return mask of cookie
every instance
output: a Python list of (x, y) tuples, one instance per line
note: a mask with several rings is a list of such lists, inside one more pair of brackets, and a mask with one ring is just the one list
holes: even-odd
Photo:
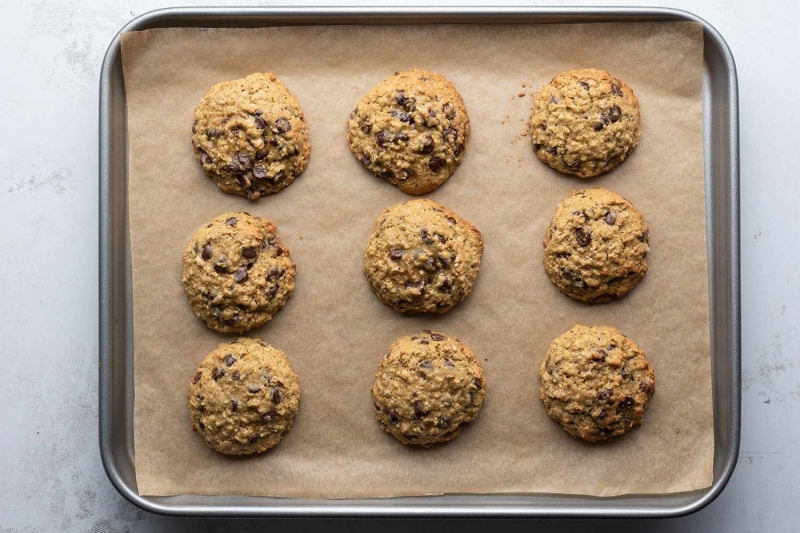
[(268, 220), (241, 212), (222, 214), (195, 234), (184, 251), (182, 279), (192, 308), (196, 315), (211, 328), (223, 333), (236, 332), (240, 333), (265, 324), (285, 305), (295, 288), (295, 264), (277, 234), (275, 225)]
[(541, 385), (540, 395), (549, 416), (571, 435), (589, 442), (608, 440), (626, 433), (632, 429), (641, 426), (647, 405), (654, 393), (655, 381), (654, 373), (640, 348), (614, 327), (577, 325), (553, 341), (540, 368)]
[(263, 452), (276, 446), (290, 429), (299, 406), (300, 396), (299, 379), (292, 369), (284, 353), (259, 340), (240, 338), (237, 342), (221, 344), (207, 355), (200, 364), (191, 380), (189, 388), (189, 406), (192, 429), (200, 434), (211, 448), (228, 455), (239, 455)]
[(568, 297), (587, 302), (604, 302), (623, 296), (633, 289), (644, 276), (648, 268), (646, 258), (649, 251), (649, 231), (641, 214), (624, 198), (603, 188), (572, 191), (557, 207), (544, 240), (544, 267), (553, 283)]
[(533, 104), (530, 123), (534, 151), (541, 161), (557, 171), (587, 178), (606, 172), (623, 162), (638, 144), (640, 136), (640, 111), (638, 101), (631, 88), (622, 81), (600, 69), (582, 69), (560, 73), (538, 91)]
[(445, 313), (470, 294), (479, 271), (483, 244), (480, 231), (448, 208), (426, 199), (420, 199), (399, 204), (385, 210), (378, 219), (365, 253), (364, 270), (372, 289), (381, 301), (402, 313), (413, 312)]
[(415, 335), (402, 337), (395, 342), (380, 363), (372, 391), (376, 416), (382, 428), (404, 444), (414, 444), (427, 447), (435, 443), (451, 441), (461, 433), (463, 424), (474, 420), (478, 415), (483, 404), (486, 392), (486, 382), (479, 362), (472, 350), (457, 339), (443, 333), (426, 330)]
[(470, 131), (470, 122), (461, 96), (452, 83), (439, 74), (420, 70), (396, 72), (396, 73), (370, 91), (359, 103), (351, 114), (348, 123), (348, 139), (353, 154), (362, 165), (377, 176), (384, 179), (410, 194), (424, 194), (437, 188), (453, 174), (463, 158)]
[(276, 193), (291, 184), (306, 168), (310, 153), (308, 130), (298, 103), (285, 86), (272, 73), (256, 73), (241, 79), (219, 83), (211, 88), (195, 109), (192, 130), (192, 142), (195, 154), (203, 170), (224, 192), (254, 199), (266, 194)]

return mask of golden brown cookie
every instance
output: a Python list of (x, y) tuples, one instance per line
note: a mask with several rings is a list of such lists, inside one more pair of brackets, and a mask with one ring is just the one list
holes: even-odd
[(300, 397), (299, 379), (292, 369), (284, 353), (259, 340), (240, 338), (237, 342), (221, 344), (207, 355), (200, 364), (190, 383), (189, 392), (189, 405), (192, 428), (202, 436), (210, 447), (224, 454), (237, 455), (263, 452), (274, 447), (291, 428), (294, 417), (298, 410)]
[(364, 268), (371, 287), (380, 300), (400, 312), (421, 312), (444, 313), (468, 296), (472, 289), (479, 271), (483, 244), (479, 230), (448, 208), (427, 199), (420, 199), (399, 204), (385, 210), (377, 221), (365, 254)]
[(486, 383), (480, 363), (471, 349), (455, 338), (442, 333), (426, 330), (414, 335), (399, 338), (381, 361), (372, 390), (376, 416), (383, 429), (404, 444), (414, 444), (427, 447), (435, 443), (451, 441), (461, 433), (462, 424), (472, 421), (478, 416), (485, 397)]
[(255, 73), (244, 78), (217, 84), (203, 97), (195, 110), (192, 138), (195, 154), (206, 174), (225, 192), (256, 199), (263, 195), (277, 192), (289, 185), (305, 170), (310, 154), (308, 132), (303, 113), (295, 99), (284, 85), (271, 73)]
[(240, 212), (221, 215), (195, 234), (184, 251), (182, 279), (192, 308), (196, 315), (211, 328), (223, 333), (234, 332), (240, 333), (265, 324), (282, 308), (294, 291), (296, 266), (277, 234), (275, 225), (266, 219)]
[(351, 114), (348, 123), (348, 139), (353, 154), (360, 163), (370, 171), (410, 194), (423, 194), (434, 190), (448, 179), (462, 161), (470, 130), (470, 123), (462, 98), (451, 82), (439, 74), (420, 70), (396, 73), (377, 86), (364, 97)]
[(641, 214), (624, 198), (603, 188), (573, 191), (556, 209), (544, 241), (544, 267), (553, 283), (566, 295), (578, 300), (589, 302), (603, 302), (625, 295), (635, 287), (644, 276), (648, 269), (646, 258), (649, 251), (649, 231)]
[(647, 405), (653, 395), (655, 383), (654, 373), (641, 350), (629, 339), (613, 327), (599, 326), (593, 327), (577, 325), (553, 341), (541, 366), (540, 372), (541, 380), (540, 396), (550, 417), (561, 425), (563, 429), (572, 435), (589, 442), (603, 441), (622, 435), (634, 428), (641, 426)]
[(559, 172), (573, 174), (582, 178), (592, 177), (610, 170), (624, 161), (637, 145), (640, 137), (640, 113), (638, 101), (631, 88), (619, 79), (602, 70), (594, 69), (579, 69), (560, 73), (539, 90), (535, 98), (531, 115), (531, 134), (534, 151), (541, 161)]

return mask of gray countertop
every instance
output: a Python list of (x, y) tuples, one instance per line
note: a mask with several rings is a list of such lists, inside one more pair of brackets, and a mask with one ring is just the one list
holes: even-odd
[[(347, 529), (400, 531), (412, 528), (432, 531), (495, 527), (473, 521), (256, 521), (180, 520), (143, 513), (120, 497), (105, 477), (97, 447), (97, 381), (98, 85), (101, 60), (111, 37), (133, 16), (166, 5), (150, 0), (128, 0), (124, 6), (102, 1), (41, 0), (36, 2), (8, 2), (0, 22), (0, 160), (0, 285), (0, 338), (6, 347), (0, 389), (0, 533), (59, 531), (124, 532), (175, 531), (254, 531), (278, 525), (293, 530)], [(775, 0), (754, 4), (725, 0), (670, 1), (668, 6), (690, 10), (712, 23), (728, 41), (736, 60), (739, 74), (741, 119), (741, 180), (743, 424), (740, 460), (727, 490), (709, 507), (690, 517), (664, 521), (503, 521), (502, 528), (553, 531), (796, 531), (800, 522), (799, 451), (800, 366), (797, 353), (800, 286), (796, 281), (800, 263), (795, 203), (800, 199), (795, 154), (800, 148), (800, 80), (796, 56), (800, 46), (800, 4), (795, 0)], [(178, 5), (254, 4), (199, 0)], [(660, 5), (652, 1), (630, 1), (614, 5)], [(543, 5), (547, 2), (513, 2), (508, 5)], [(463, 0), (452, 5), (480, 4)], [(285, 5), (313, 5), (309, 1)]]

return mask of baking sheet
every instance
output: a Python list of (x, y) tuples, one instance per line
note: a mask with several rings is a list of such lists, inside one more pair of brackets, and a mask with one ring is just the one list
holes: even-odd
[[(339, 498), (474, 492), (547, 492), (603, 495), (674, 492), (708, 487), (712, 479), (713, 438), (701, 122), (702, 27), (691, 22), (502, 26), (293, 27), (250, 30), (214, 29), (166, 29), (124, 34), (122, 44), (129, 127), (129, 202), (133, 262), (135, 349), (135, 441), (137, 482), (140, 495), (227, 494)], [(439, 71), (453, 81), (463, 96), (472, 122), (472, 136), (462, 166), (445, 185), (427, 196), (452, 208), (482, 229), (486, 242), (481, 273), (472, 296), (442, 317), (404, 317), (377, 302), (361, 273), (363, 251), (375, 219), (384, 207), (411, 198), (363, 170), (350, 154), (345, 137), (345, 119), (363, 94), (393, 71), (415, 67)], [(201, 358), (220, 342), (232, 339), (207, 329), (189, 310), (180, 280), (182, 250), (192, 233), (214, 215), (241, 209), (273, 220), (298, 265), (297, 293), (271, 323), (246, 335), (265, 339), (288, 354), (304, 391), (294, 428), (277, 448), (258, 457), (228, 458), (211, 451), (189, 428), (186, 397), (188, 381)], [(280, 194), (253, 202), (219, 192), (194, 161), (189, 136), (194, 105), (213, 83), (267, 70), (275, 72), (296, 96), (305, 111), (313, 146), (308, 170)], [(550, 341), (576, 323), (615, 325), (644, 348), (656, 371), (657, 387), (643, 428), (613, 443), (593, 446), (572, 439), (548, 418), (538, 398), (538, 367)], [(487, 401), (480, 416), (455, 442), (427, 450), (403, 447), (376, 425), (369, 391), (379, 359), (395, 338), (424, 328), (442, 329), (470, 344), (483, 361), (488, 381)], [(642, 106), (642, 142), (628, 161), (609, 174), (588, 181), (563, 176), (538, 163), (525, 133), (532, 92), (559, 70), (591, 66), (607, 69), (633, 86)], [(587, 306), (561, 296), (541, 267), (541, 241), (554, 207), (572, 188), (601, 185), (626, 196), (643, 213), (651, 229), (650, 271), (635, 292), (615, 303)]]

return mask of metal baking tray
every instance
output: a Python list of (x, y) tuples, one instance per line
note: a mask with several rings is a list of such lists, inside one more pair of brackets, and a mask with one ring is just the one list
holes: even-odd
[(740, 307), (738, 89), (734, 60), (725, 40), (708, 22), (682, 10), (656, 8), (532, 8), (173, 8), (154, 11), (135, 18), (119, 32), (172, 27), (259, 27), (295, 25), (494, 23), (510, 24), (649, 21), (694, 21), (704, 25), (704, 143), (712, 357), (715, 448), (713, 484), (709, 488), (683, 493), (656, 495), (631, 495), (608, 498), (553, 494), (455, 494), (441, 496), (379, 499), (319, 500), (259, 497), (182, 495), (170, 497), (141, 497), (136, 488), (133, 436), (133, 336), (131, 264), (127, 206), (127, 119), (119, 34), (111, 42), (102, 67), (100, 90), (100, 241), (99, 436), (102, 461), (110, 481), (123, 496), (146, 511), (177, 516), (272, 517), (398, 516), (415, 517), (672, 517), (692, 513), (709, 504), (722, 492), (733, 471), (738, 457), (740, 434)]

